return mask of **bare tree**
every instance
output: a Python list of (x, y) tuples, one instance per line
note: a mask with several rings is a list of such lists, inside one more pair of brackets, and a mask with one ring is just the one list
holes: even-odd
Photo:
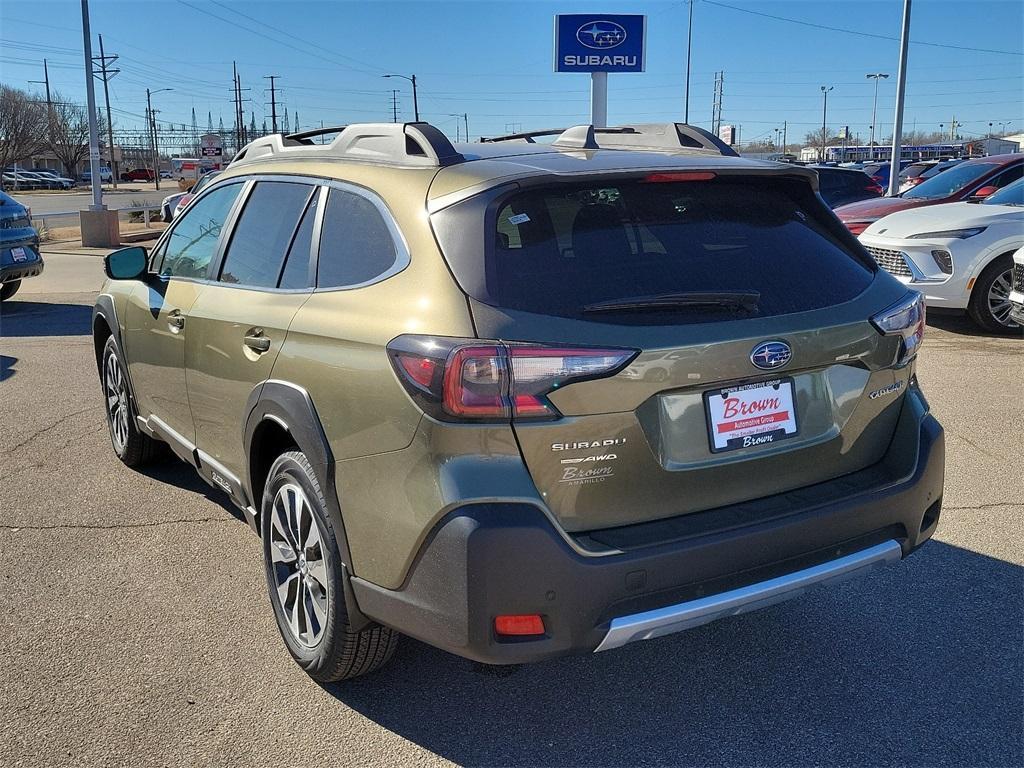
[[(63, 165), (65, 173), (75, 174), (79, 163), (89, 156), (89, 120), (87, 107), (68, 101), (58, 93), (53, 95), (53, 101), (49, 147), (52, 152)], [(100, 123), (101, 133), (104, 125)]]
[(45, 148), (46, 144), (47, 120), (45, 103), (24, 91), (4, 85), (0, 85), (0, 168), (27, 162), (33, 156)]
[[(808, 132), (805, 137), (805, 143), (807, 146), (820, 147), (823, 145), (822, 136), (822, 129), (818, 129), (813, 131)], [(839, 144), (838, 135), (830, 129), (826, 129), (825, 134), (825, 146), (834, 145)]]

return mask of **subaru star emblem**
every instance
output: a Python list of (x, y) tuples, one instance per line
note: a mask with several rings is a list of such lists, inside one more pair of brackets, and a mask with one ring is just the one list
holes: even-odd
[(779, 368), (787, 364), (791, 358), (792, 354), (790, 346), (782, 341), (768, 341), (757, 345), (750, 354), (750, 359), (753, 365), (761, 369), (769, 370)]
[(593, 21), (581, 26), (576, 33), (576, 37), (580, 44), (588, 48), (603, 50), (610, 49), (618, 46), (626, 40), (626, 29), (617, 23), (609, 21)]

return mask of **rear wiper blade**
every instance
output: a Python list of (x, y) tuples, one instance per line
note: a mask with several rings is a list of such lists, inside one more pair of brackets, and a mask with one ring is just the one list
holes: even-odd
[(760, 293), (756, 291), (717, 292), (711, 291), (695, 291), (630, 297), (588, 304), (583, 307), (583, 312), (588, 313), (617, 312), (686, 308), (697, 308), (720, 307), (750, 311), (757, 311)]

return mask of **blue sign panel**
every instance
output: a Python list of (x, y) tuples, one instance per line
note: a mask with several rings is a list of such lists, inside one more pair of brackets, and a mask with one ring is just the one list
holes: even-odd
[(555, 72), (643, 72), (645, 68), (645, 37), (646, 17), (642, 15), (594, 14), (568, 14), (555, 16)]

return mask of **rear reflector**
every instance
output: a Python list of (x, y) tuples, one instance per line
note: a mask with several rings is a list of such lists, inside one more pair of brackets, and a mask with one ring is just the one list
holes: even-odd
[(506, 636), (520, 636), (543, 635), (545, 631), (542, 616), (535, 614), (528, 615), (503, 615), (495, 617), (494, 624), (496, 634)]
[(694, 172), (669, 172), (651, 173), (644, 177), (643, 181), (649, 183), (663, 183), (697, 181), (706, 181), (716, 179), (716, 173), (712, 172)]

